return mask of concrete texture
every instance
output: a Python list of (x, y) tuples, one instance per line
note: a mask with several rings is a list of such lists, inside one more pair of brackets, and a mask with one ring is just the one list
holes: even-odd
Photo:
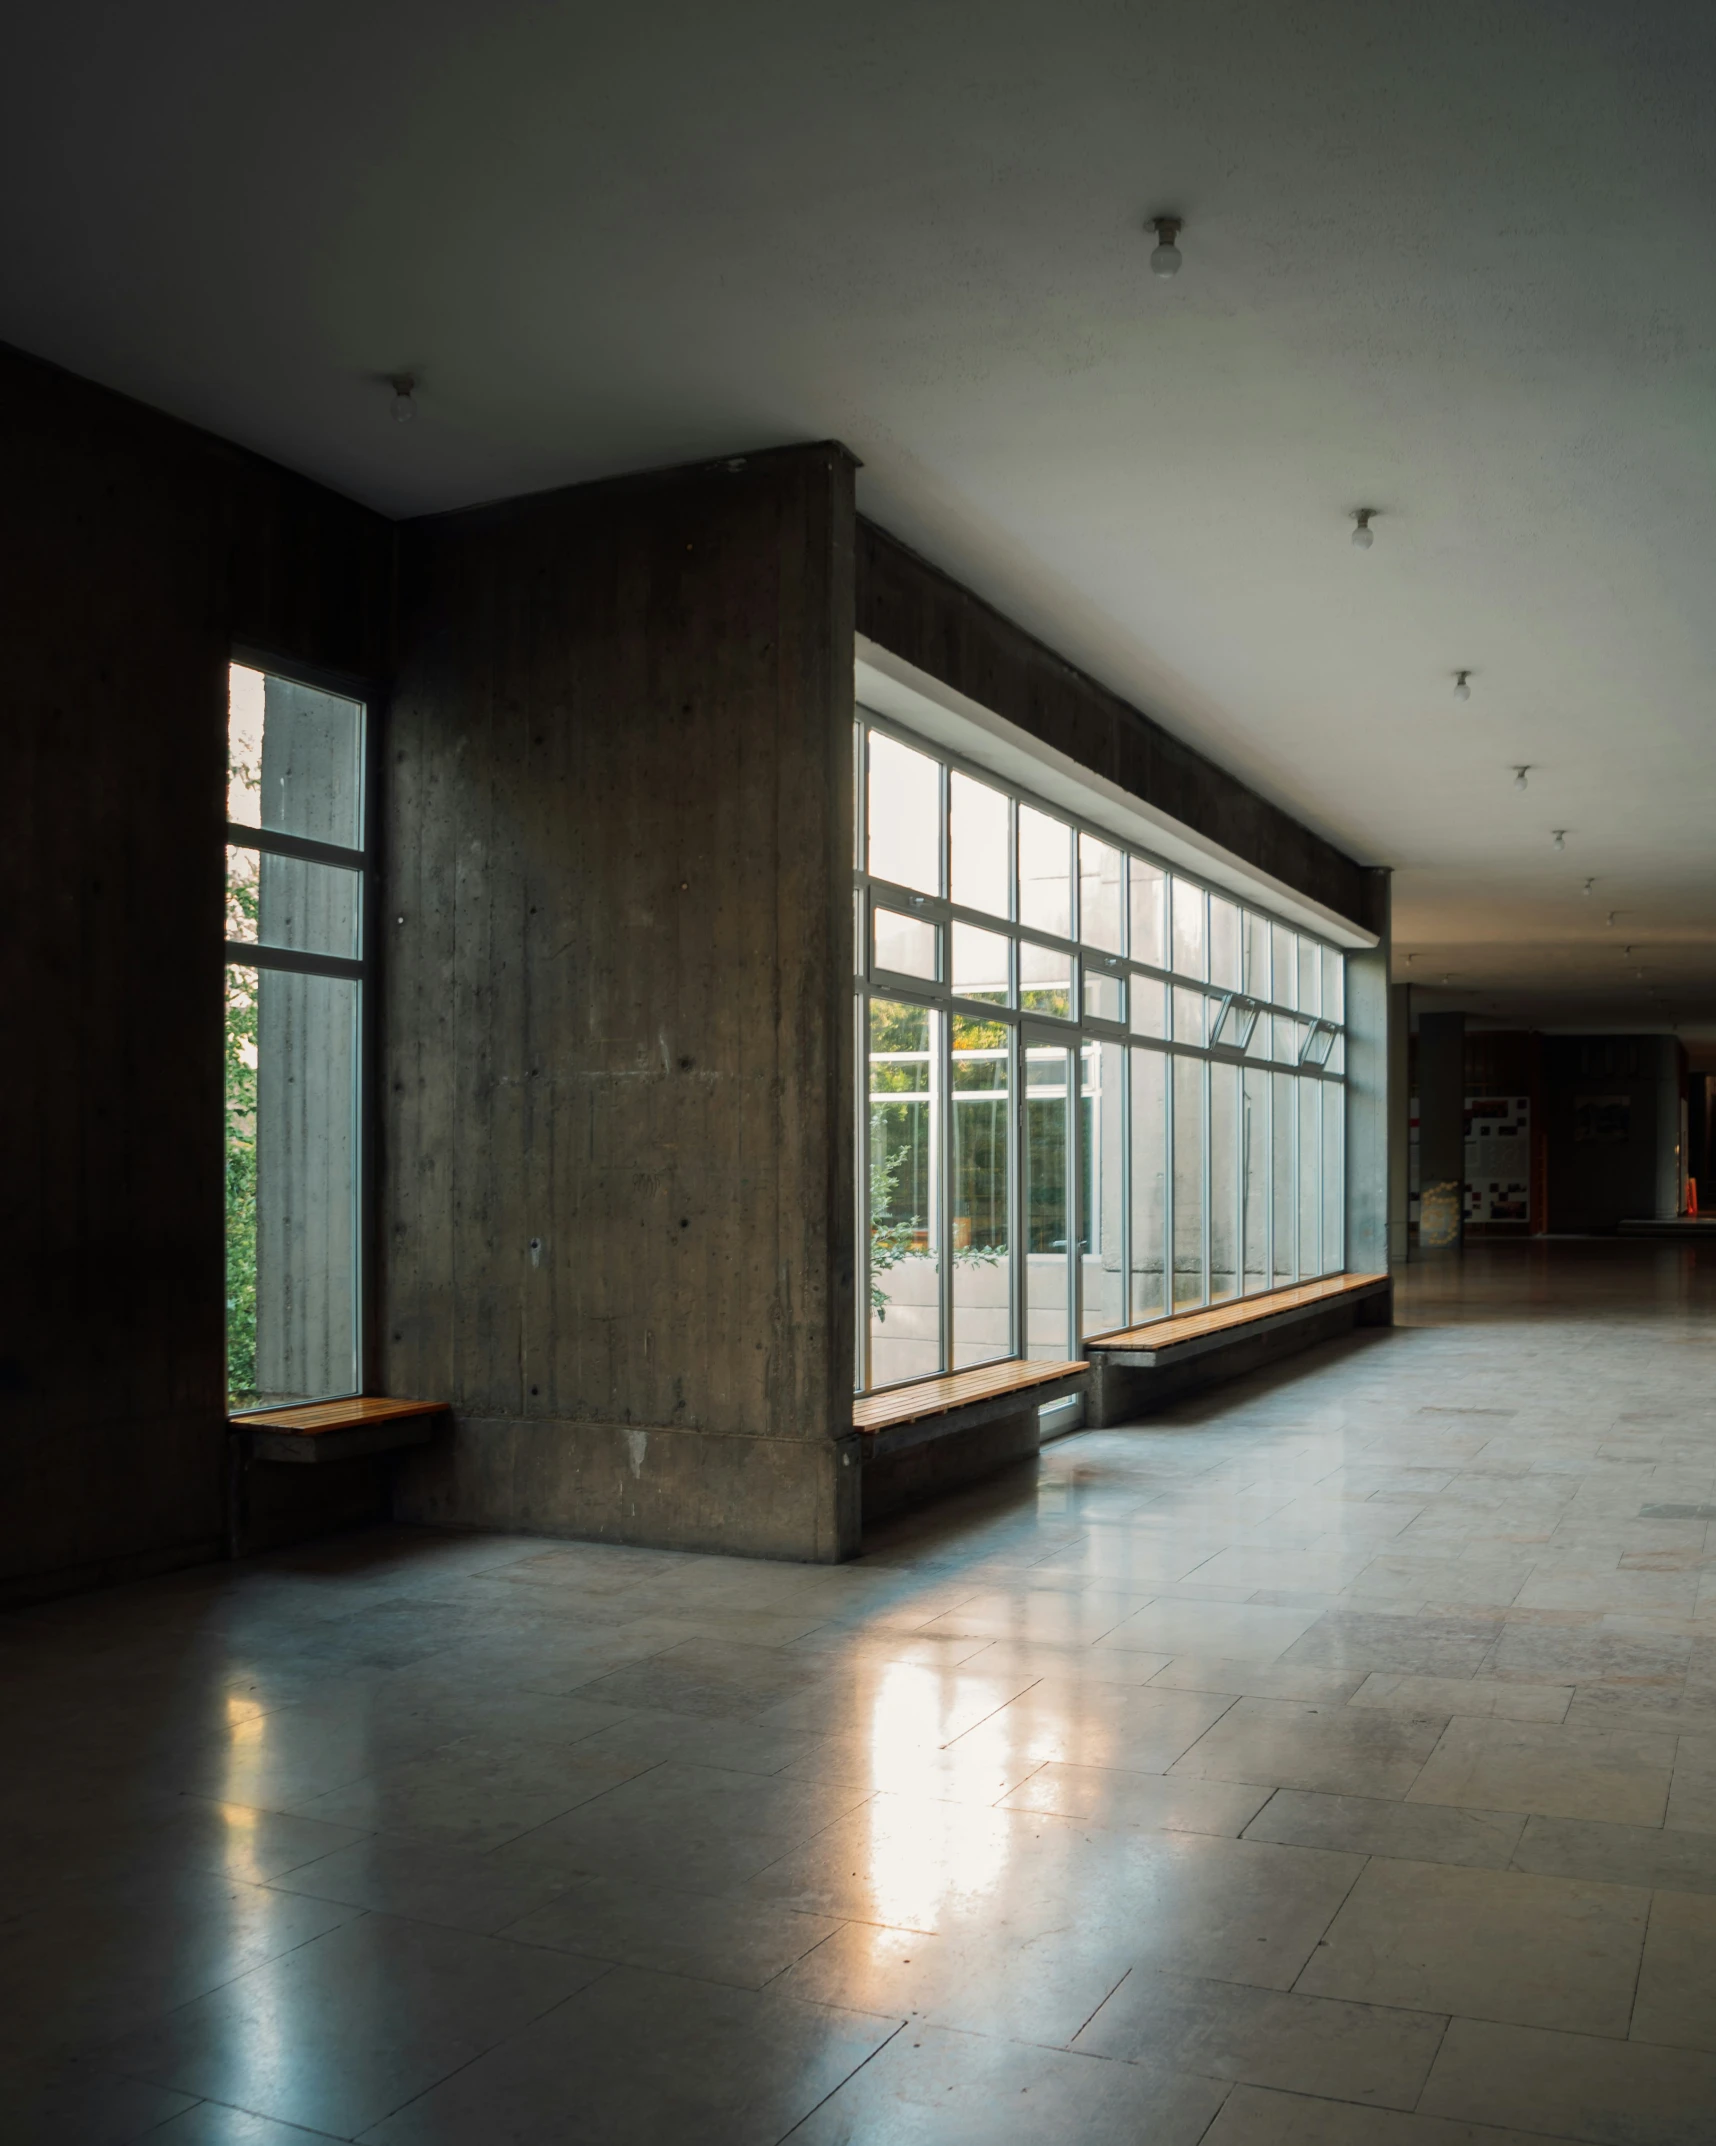
[(851, 1033), (852, 471), (844, 451), (826, 445), (562, 493), (408, 526), (402, 534), (402, 651), (385, 763), (384, 1096), (389, 1129), (382, 1176), (381, 1379), (385, 1389), (449, 1400), (456, 1416), (452, 1445), (401, 1468), (402, 1515), (798, 1558), (842, 1557), (856, 1546), (856, 1496), (846, 1492), (835, 1442), (849, 1433), (853, 1354)]
[(223, 443), (12, 353), (0, 352), (0, 428), (8, 744), (0, 896), (7, 918), (2, 991), (11, 1016), (0, 1159), (10, 1204), (0, 1269), (0, 1405), (5, 1418), (6, 1493), (0, 1518), (0, 1598), (83, 1585), (215, 1554), (222, 1538), (225, 1465), (222, 1156), (222, 862), (227, 662), (235, 642), (300, 663), (374, 675), (389, 662), (392, 532), (380, 518)]

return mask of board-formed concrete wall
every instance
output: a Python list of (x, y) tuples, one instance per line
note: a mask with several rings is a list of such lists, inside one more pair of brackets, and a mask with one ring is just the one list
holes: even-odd
[(393, 530), (380, 517), (223, 442), (19, 354), (0, 350), (0, 516), (7, 762), (0, 844), (1, 990), (9, 1016), (0, 1152), (8, 1210), (0, 1266), (0, 1410), (6, 1470), (0, 1509), (0, 1600), (37, 1596), (216, 1555), (222, 1544), (225, 1446), (223, 1282), (223, 848), (227, 663), (236, 643), (283, 661), (372, 676), (387, 668)]
[(851, 881), (853, 674), (852, 463), (839, 447), (817, 446), (562, 492), (407, 525), (401, 532), (401, 658), (384, 767), (384, 1157), (381, 1190), (381, 1384), (453, 1404), (453, 1437), (401, 1471), (403, 1518), (806, 1559), (847, 1556), (857, 1544), (857, 1468), (850, 1435), (853, 1348)]

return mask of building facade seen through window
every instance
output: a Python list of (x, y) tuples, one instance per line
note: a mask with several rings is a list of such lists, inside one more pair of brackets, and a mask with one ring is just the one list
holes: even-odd
[(1344, 1261), (1344, 955), (1318, 938), (1192, 879), (867, 715), (858, 723), (858, 834), (855, 931), (859, 1052), (860, 1391), (1008, 1357), (1067, 1360), (1085, 1337), (1340, 1271)]

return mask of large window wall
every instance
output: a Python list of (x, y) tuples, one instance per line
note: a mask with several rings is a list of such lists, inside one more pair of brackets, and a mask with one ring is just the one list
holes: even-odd
[(1342, 1270), (1344, 1199), (1344, 958), (1335, 947), (1188, 877), (868, 715), (859, 722), (856, 960), (860, 1067), (861, 1390), (1013, 1356), (1055, 1361), (1077, 1355), (1080, 1338)]

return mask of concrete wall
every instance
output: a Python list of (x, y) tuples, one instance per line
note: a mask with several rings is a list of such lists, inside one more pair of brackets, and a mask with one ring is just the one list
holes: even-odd
[[(1674, 1209), (1678, 1196), (1679, 1105), (1685, 1056), (1677, 1038), (1661, 1035), (1583, 1037), (1551, 1036), (1544, 1039), (1544, 1082), (1548, 1145), (1548, 1227), (1555, 1232), (1610, 1232), (1626, 1219), (1647, 1219)], [(1626, 1102), (1624, 1138), (1580, 1139), (1579, 1133), (1595, 1129), (1590, 1110), (1581, 1118), (1581, 1098)], [(1606, 1132), (1617, 1122), (1611, 1113)]]
[(217, 1554), (221, 1540), (224, 1421), (222, 1130), (222, 847), (227, 663), (234, 641), (298, 662), (373, 674), (386, 666), (393, 538), (386, 523), (308, 482), (26, 357), (0, 350), (0, 442), (7, 762), (0, 846), (0, 989), (9, 1017), (0, 1171), (8, 1207), (0, 1265), (0, 1414), (6, 1478), (0, 1505), (0, 1600), (50, 1592)]
[(851, 901), (852, 751), (852, 463), (825, 446), (573, 490), (409, 525), (401, 532), (402, 649), (384, 777), (387, 844), (381, 1376), (387, 1390), (451, 1401), (455, 1436), (401, 1473), (401, 1513), (428, 1520), (809, 1559), (848, 1555), (857, 1540), (857, 1469), (849, 1433), (853, 1355)]
[(1386, 883), (1120, 697), (1071, 665), (968, 590), (871, 523), (859, 522), (857, 538), (857, 628), (860, 633), (1304, 894), (1371, 931), (1386, 928)]

